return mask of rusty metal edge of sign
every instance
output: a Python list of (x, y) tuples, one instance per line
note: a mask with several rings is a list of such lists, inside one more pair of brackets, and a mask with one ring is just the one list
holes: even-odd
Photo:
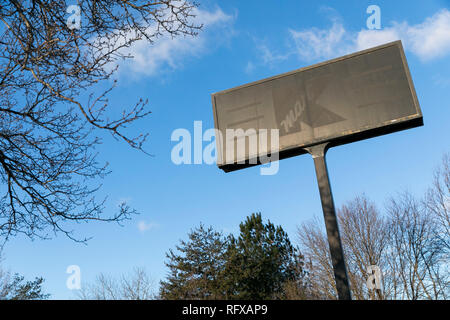
[[(413, 100), (416, 114), (401, 118), (384, 122), (374, 126), (369, 126), (356, 130), (345, 135), (339, 134), (331, 135), (319, 141), (309, 144), (300, 145), (294, 148), (290, 147), (279, 150), (278, 156), (279, 160), (307, 153), (305, 148), (320, 144), (325, 142), (329, 142), (329, 147), (333, 147), (395, 132), (421, 126), (423, 125), (423, 118), (419, 103), (406, 58), (401, 41), (395, 41), (371, 48), (346, 55), (309, 66), (304, 67), (284, 73), (228, 89), (211, 94), (213, 113), (215, 128), (221, 130), (218, 125), (215, 96), (236, 90), (256, 85), (290, 75), (354, 57), (372, 52), (392, 46), (397, 46), (399, 50)], [(218, 167), (226, 172), (234, 171), (262, 164), (258, 157), (247, 159), (245, 164), (241, 164), (235, 163), (222, 165), (218, 164)], [(222, 153), (223, 142), (216, 139), (216, 144), (217, 156)]]

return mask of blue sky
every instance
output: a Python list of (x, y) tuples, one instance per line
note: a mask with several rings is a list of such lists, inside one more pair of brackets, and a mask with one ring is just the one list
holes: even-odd
[[(29, 277), (42, 276), (46, 279), (45, 288), (56, 299), (75, 299), (74, 292), (66, 288), (66, 268), (70, 265), (80, 265), (82, 284), (91, 281), (101, 272), (115, 276), (128, 272), (135, 266), (144, 267), (157, 282), (165, 276), (165, 253), (201, 222), (225, 233), (237, 232), (239, 223), (252, 212), (261, 212), (264, 218), (282, 226), (296, 243), (296, 229), (299, 224), (322, 214), (312, 158), (308, 155), (282, 160), (277, 175), (261, 176), (257, 167), (226, 174), (214, 165), (175, 165), (171, 160), (171, 150), (177, 144), (169, 139), (173, 131), (181, 127), (193, 132), (194, 121), (202, 121), (204, 130), (214, 127), (210, 94), (393, 40), (402, 40), (424, 118), (425, 126), (330, 149), (327, 158), (335, 202), (338, 207), (358, 194), (364, 193), (382, 208), (387, 197), (406, 189), (419, 195), (425, 191), (431, 181), (433, 171), (449, 148), (450, 134), (450, 1), (245, 1), (229, 0), (225, 1), (201, 1), (197, 19), (204, 23), (204, 29), (196, 39), (162, 39), (153, 46), (142, 43), (130, 48), (136, 59), (120, 66), (117, 77), (119, 84), (109, 99), (113, 106), (132, 106), (139, 97), (148, 97), (152, 115), (134, 124), (130, 131), (148, 131), (150, 135), (145, 149), (154, 156), (149, 157), (106, 135), (99, 149), (100, 160), (109, 161), (112, 172), (104, 181), (99, 195), (108, 196), (108, 212), (112, 212), (120, 201), (125, 200), (141, 213), (123, 226), (104, 223), (74, 224), (75, 235), (93, 237), (86, 245), (75, 243), (61, 235), (47, 241), (31, 241), (20, 236), (11, 240), (4, 249), (2, 266)], [(366, 8), (373, 3), (381, 8), (381, 30), (368, 30)]]

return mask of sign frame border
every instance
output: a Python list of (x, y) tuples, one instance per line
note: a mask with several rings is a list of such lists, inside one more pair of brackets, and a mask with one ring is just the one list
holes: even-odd
[[(310, 143), (293, 147), (289, 147), (279, 150), (278, 155), (279, 160), (307, 153), (306, 148), (316, 145), (328, 142), (330, 147), (341, 145), (371, 138), (423, 125), (423, 116), (420, 107), (415, 89), (401, 40), (399, 40), (349, 54), (336, 58), (266, 78), (217, 92), (211, 94), (215, 129), (222, 131), (219, 125), (217, 114), (216, 96), (237, 90), (257, 85), (280, 78), (333, 63), (349, 59), (361, 55), (394, 46), (398, 47), (405, 72), (416, 113), (411, 115), (396, 119), (382, 122), (375, 126), (368, 126), (347, 132), (342, 132), (333, 134), (323, 139)], [(217, 161), (217, 166), (226, 172), (234, 171), (262, 164), (257, 156), (257, 159), (251, 158), (245, 160), (246, 164), (240, 164), (236, 163), (230, 164), (220, 164)], [(223, 151), (223, 140), (216, 138), (216, 151), (217, 159), (223, 159), (222, 155)], [(252, 159), (254, 163), (249, 163)]]

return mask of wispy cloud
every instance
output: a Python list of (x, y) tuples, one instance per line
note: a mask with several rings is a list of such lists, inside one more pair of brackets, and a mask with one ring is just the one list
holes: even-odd
[[(194, 13), (196, 15), (195, 24), (202, 24), (203, 28), (196, 37), (175, 37), (173, 38), (169, 35), (158, 38), (152, 45), (144, 40), (137, 41), (128, 48), (124, 49), (121, 53), (133, 56), (134, 58), (119, 62), (119, 75), (138, 76), (144, 75), (149, 76), (159, 75), (161, 72), (172, 71), (182, 67), (187, 59), (191, 57), (198, 57), (208, 52), (208, 48), (213, 47), (212, 43), (216, 43), (225, 40), (226, 36), (232, 33), (231, 27), (235, 18), (233, 15), (226, 14), (222, 9), (218, 8), (212, 11), (196, 9)], [(154, 28), (154, 25), (147, 28)]]
[(269, 49), (267, 45), (262, 43), (258, 43), (260, 44), (257, 44), (257, 49), (260, 51), (262, 60), (264, 64), (273, 64), (273, 63), (285, 60), (288, 58), (288, 54), (282, 54), (276, 53), (270, 50)]
[(386, 42), (400, 39), (404, 44), (406, 49), (413, 53), (424, 61), (442, 57), (446, 55), (450, 54), (450, 11), (445, 8), (427, 19), (422, 23), (415, 25), (410, 25), (406, 22), (399, 23), (393, 22), (391, 27), (386, 28), (382, 30), (363, 30), (358, 33), (356, 41), (357, 49), (363, 49)]
[(142, 220), (138, 222), (137, 227), (139, 231), (139, 232), (144, 233), (149, 230), (154, 228), (158, 225), (154, 223), (147, 223), (146, 221)]
[(259, 39), (255, 37), (250, 36), (258, 53), (258, 59), (254, 61), (248, 61), (244, 69), (245, 73), (249, 74), (253, 73), (254, 70), (260, 66), (268, 67), (271, 68), (277, 65), (277, 63), (284, 61), (289, 58), (290, 54), (289, 52), (285, 52), (282, 54), (273, 50), (269, 48), (267, 39)]
[(350, 49), (348, 44), (346, 44), (348, 36), (347, 32), (342, 24), (337, 20), (333, 20), (333, 26), (329, 29), (322, 29), (314, 28), (298, 31), (290, 29), (289, 32), (291, 37), (294, 42), (296, 54), (298, 55), (301, 60), (309, 61), (319, 59), (326, 59), (333, 56), (345, 53)]
[[(346, 30), (343, 23), (336, 17), (332, 18), (332, 26), (326, 29), (312, 28), (300, 30), (288, 29), (291, 47), (286, 49), (286, 55), (295, 55), (302, 61), (309, 62), (333, 58), (349, 53), (365, 49), (396, 40), (401, 40), (406, 50), (416, 55), (423, 61), (428, 61), (437, 58), (443, 57), (450, 54), (450, 11), (446, 9), (442, 9), (430, 17), (426, 18), (422, 23), (411, 25), (407, 22), (401, 22), (393, 21), (389, 26), (379, 30), (374, 30), (362, 29), (359, 31), (352, 31)], [(263, 57), (270, 57), (271, 52), (267, 46), (259, 50)], [(266, 63), (269, 59), (261, 59)]]
[(438, 87), (445, 88), (450, 88), (450, 77), (441, 75), (442, 74), (437, 74), (433, 76), (433, 80), (434, 84), (438, 86)]
[(251, 74), (255, 68), (255, 65), (250, 61), (249, 61), (246, 66), (245, 68), (245, 72), (248, 74)]

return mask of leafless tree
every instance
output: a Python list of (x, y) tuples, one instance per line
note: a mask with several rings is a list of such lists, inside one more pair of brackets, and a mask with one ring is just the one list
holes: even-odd
[(143, 268), (135, 268), (132, 272), (126, 275), (123, 275), (119, 278), (114, 278), (101, 273), (92, 284), (88, 284), (83, 286), (79, 293), (79, 297), (84, 300), (150, 300), (155, 299), (155, 283), (147, 274)]
[[(424, 202), (405, 192), (389, 199), (386, 215), (382, 215), (366, 197), (357, 197), (340, 208), (337, 213), (353, 299), (406, 299), (410, 300), (425, 299), (448, 299), (450, 284), (448, 265), (449, 259), (442, 241), (442, 230), (439, 226), (439, 215), (435, 216), (435, 211), (427, 209), (430, 202)], [(321, 227), (322, 223), (316, 220), (302, 224), (299, 228), (298, 233), (301, 243), (301, 250), (310, 265), (308, 272), (310, 296), (317, 299), (336, 299), (337, 297), (327, 239), (324, 231)], [(373, 265), (378, 266), (382, 272), (381, 289), (369, 290), (367, 283), (369, 277), (368, 267)]]
[[(368, 289), (366, 283), (368, 276), (368, 267), (372, 265), (378, 265), (382, 270), (385, 264), (383, 253), (387, 242), (386, 223), (374, 205), (364, 196), (359, 196), (341, 207), (337, 212), (343, 248), (346, 259), (353, 299), (384, 299), (382, 291)], [(301, 251), (305, 256), (305, 260), (310, 262), (308, 273), (310, 292), (310, 297), (318, 299), (336, 299), (337, 295), (327, 238), (322, 226), (323, 222), (316, 219), (299, 226), (298, 233), (301, 244)]]
[[(385, 295), (382, 288), (378, 289), (370, 290), (367, 285), (367, 279), (369, 278), (368, 269), (369, 266), (378, 266), (381, 271), (386, 270), (385, 250), (388, 244), (388, 237), (385, 220), (381, 215), (375, 205), (364, 196), (360, 196), (346, 204), (338, 211), (340, 229), (342, 233), (342, 240), (348, 265), (352, 292), (354, 299), (384, 299)], [(385, 276), (382, 280), (386, 280)]]
[(440, 239), (436, 222), (433, 212), (428, 211), (426, 207), (409, 193), (405, 193), (391, 199), (388, 208), (388, 213), (390, 222), (389, 233), (391, 242), (388, 253), (388, 260), (393, 276), (391, 298), (396, 299), (406, 299), (410, 300), (425, 299), (446, 299), (450, 282), (444, 254), (445, 250)]
[[(0, 266), (0, 300), (4, 297), (8, 295), (8, 285), (10, 282), (11, 276), (10, 272), (6, 271)], [(1, 260), (1, 256), (0, 258)]]
[(450, 250), (450, 154), (446, 153), (443, 157), (441, 166), (435, 171), (433, 182), (425, 197), (425, 206), (431, 211), (435, 218), (437, 223), (439, 236), (446, 251), (447, 258), (449, 258)]
[(316, 218), (313, 220), (302, 224), (298, 229), (298, 234), (301, 245), (300, 249), (305, 258), (307, 274), (308, 274), (307, 283), (307, 295), (312, 299), (326, 299), (328, 300), (337, 298), (337, 293), (334, 280), (334, 275), (326, 235), (321, 227), (321, 222)]
[(22, 233), (30, 237), (49, 237), (49, 231), (60, 232), (77, 241), (86, 241), (74, 236), (67, 223), (92, 220), (119, 221), (125, 219), (134, 211), (125, 204), (121, 205), (118, 213), (109, 217), (103, 217), (104, 200), (96, 200), (95, 195), (99, 187), (97, 179), (108, 173), (106, 165), (97, 163), (95, 148), (101, 141), (98, 135), (99, 129), (141, 151), (147, 134), (128, 135), (123, 129), (150, 113), (146, 107), (147, 102), (139, 98), (134, 106), (124, 107), (122, 112), (109, 106), (107, 97), (115, 85), (109, 80), (116, 71), (118, 60), (133, 58), (122, 51), (137, 41), (143, 40), (152, 43), (162, 36), (194, 36), (202, 26), (192, 23), (197, 4), (182, 0), (140, 1), (114, 0), (78, 0), (77, 5), (80, 19), (80, 28), (76, 28), (71, 13), (67, 13), (68, 5), (66, 1), (32, 0), (24, 1), (10, 0), (0, 2), (0, 176), (2, 185), (0, 199), (0, 236), (4, 240), (13, 235)]

